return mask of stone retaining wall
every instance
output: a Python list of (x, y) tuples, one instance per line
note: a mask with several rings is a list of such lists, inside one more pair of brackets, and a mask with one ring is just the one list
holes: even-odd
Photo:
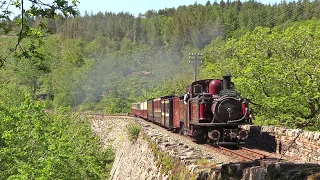
[[(274, 152), (283, 153), (289, 146), (293, 142), (292, 146), (285, 155), (298, 157), (300, 161), (308, 162), (314, 164), (297, 164), (289, 163), (275, 159), (258, 160), (251, 162), (228, 163), (227, 159), (221, 155), (208, 153), (202, 146), (198, 146), (178, 138), (174, 138), (166, 133), (168, 131), (162, 131), (149, 125), (144, 121), (137, 119), (115, 118), (100, 116), (96, 116), (92, 121), (92, 126), (94, 130), (102, 139), (105, 147), (112, 146), (116, 151), (116, 155), (110, 175), (112, 180), (141, 179), (160, 180), (173, 178), (176, 179), (217, 179), (217, 177), (224, 179), (262, 180), (273, 179), (320, 179), (320, 170), (319, 159), (320, 153), (319, 132), (307, 132), (299, 130), (293, 130), (275, 127), (244, 126), (243, 128), (250, 130), (248, 144), (266, 150)], [(132, 122), (140, 124), (142, 128), (139, 138), (134, 142), (130, 142), (126, 132), (126, 127)], [(179, 162), (177, 166), (173, 166), (175, 162)], [(162, 171), (168, 167), (169, 171)], [(295, 137), (300, 134), (298, 138), (294, 141)]]
[[(142, 120), (136, 119), (130, 119), (115, 117), (107, 117), (96, 115), (92, 121), (92, 127), (94, 132), (98, 134), (103, 142), (105, 148), (112, 146), (115, 151), (115, 157), (110, 174), (110, 180), (138, 180), (142, 179), (149, 180), (164, 180), (173, 178), (178, 179), (215, 179), (215, 171), (217, 162), (225, 162), (222, 157), (215, 156), (203, 150), (198, 149), (168, 135), (166, 130), (162, 131), (149, 125), (149, 124)], [(141, 131), (139, 136), (136, 141), (131, 141), (130, 142), (126, 127), (129, 125), (141, 125)]]
[(151, 151), (150, 151), (148, 143), (144, 140), (139, 137), (134, 143), (130, 141), (127, 133), (126, 132), (126, 128), (129, 124), (134, 122), (133, 119), (128, 118), (110, 117), (111, 116), (105, 117), (102, 115), (93, 115), (92, 126), (94, 132), (98, 134), (103, 142), (105, 148), (112, 146), (115, 151), (115, 157), (110, 174), (110, 180), (138, 180), (142, 179), (149, 180), (161, 180), (168, 179), (167, 175), (162, 174), (156, 164), (156, 161)]
[(256, 160), (251, 162), (247, 162), (231, 163), (222, 165), (221, 170), (221, 179), (226, 180), (233, 180), (237, 179), (246, 180), (304, 180), (302, 179), (311, 180), (316, 180), (320, 179), (320, 164), (302, 164), (290, 163), (282, 161), (278, 162), (278, 160), (267, 159), (265, 160)]
[(247, 145), (256, 147), (260, 149), (281, 154), (296, 160), (302, 163), (320, 163), (320, 132), (309, 132), (298, 129), (288, 129), (279, 127), (267, 126), (250, 126), (246, 125), (241, 127), (250, 131), (248, 136)]

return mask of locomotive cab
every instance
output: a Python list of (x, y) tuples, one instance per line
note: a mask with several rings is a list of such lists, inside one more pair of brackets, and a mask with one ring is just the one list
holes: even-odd
[(203, 91), (202, 85), (198, 84), (195, 84), (193, 87), (193, 93), (195, 96), (200, 95)]

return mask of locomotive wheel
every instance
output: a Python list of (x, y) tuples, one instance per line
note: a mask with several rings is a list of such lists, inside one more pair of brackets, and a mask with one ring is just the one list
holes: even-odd
[(193, 138), (192, 136), (194, 142), (198, 144), (205, 144), (206, 142), (206, 130), (204, 130), (200, 133), (193, 134)]

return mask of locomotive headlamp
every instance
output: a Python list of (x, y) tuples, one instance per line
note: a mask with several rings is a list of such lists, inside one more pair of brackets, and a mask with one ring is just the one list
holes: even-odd
[(242, 140), (243, 140), (247, 139), (248, 135), (247, 131), (243, 130), (239, 131), (239, 135), (238, 138)]
[(210, 139), (217, 141), (220, 139), (220, 132), (217, 130), (213, 130), (212, 133), (211, 131), (209, 135)]

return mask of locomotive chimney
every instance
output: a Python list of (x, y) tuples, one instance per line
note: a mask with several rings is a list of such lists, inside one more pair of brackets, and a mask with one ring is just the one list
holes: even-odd
[(230, 89), (231, 85), (231, 75), (229, 74), (225, 75), (223, 77), (223, 89)]

